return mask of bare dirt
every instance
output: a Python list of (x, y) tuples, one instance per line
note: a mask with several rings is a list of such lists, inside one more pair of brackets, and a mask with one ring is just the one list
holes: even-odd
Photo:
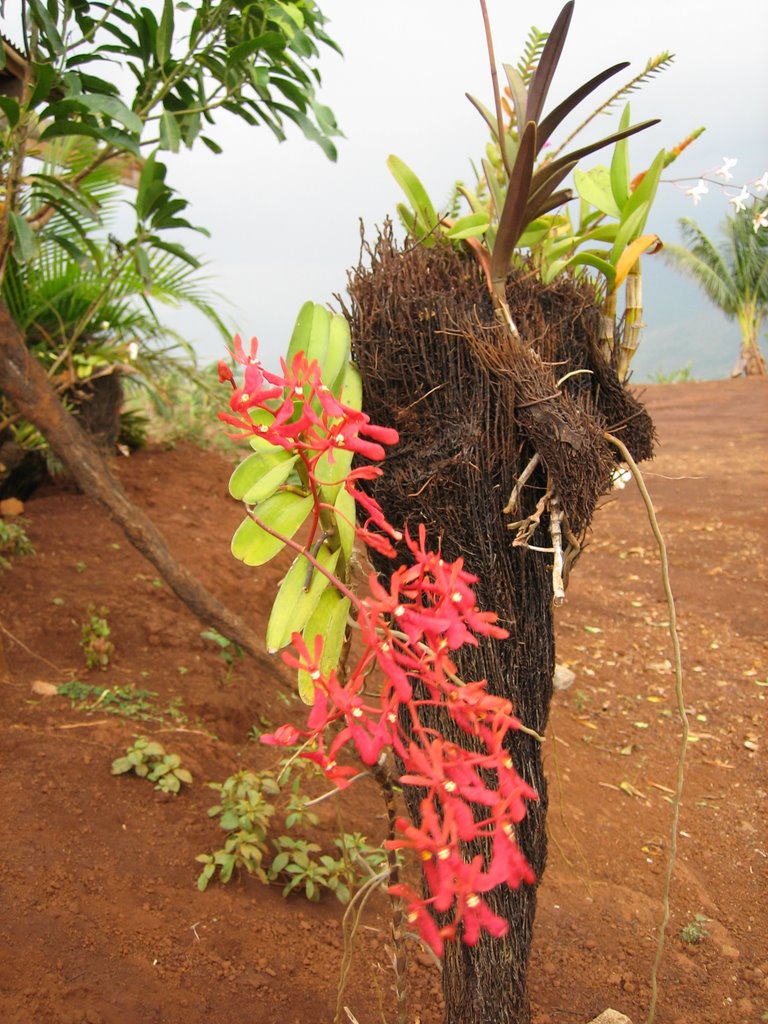
[[(27, 502), (24, 514), (37, 555), (20, 559), (0, 577), (0, 618), (10, 678), (0, 685), (0, 767), (3, 801), (0, 835), (0, 1019), (8, 1024), (331, 1024), (342, 948), (341, 906), (330, 894), (315, 905), (245, 876), (198, 893), (196, 855), (220, 847), (223, 834), (206, 814), (216, 796), (204, 783), (222, 780), (239, 768), (268, 766), (275, 753), (249, 739), (250, 728), (299, 718), (291, 675), (277, 660), (271, 677), (238, 660), (231, 675), (202, 629), (99, 507), (68, 489), (48, 487)], [(766, 638), (768, 384), (762, 380), (648, 387), (646, 397), (658, 428), (661, 446), (645, 473), (669, 547), (686, 679), (686, 702), (691, 727), (667, 947), (659, 976), (658, 1024), (748, 1024), (768, 1019), (768, 784), (764, 763), (768, 662)], [(536, 1024), (583, 1024), (611, 1005), (639, 1022), (645, 1019), (670, 837), (671, 800), (681, 729), (675, 710), (667, 611), (655, 547), (634, 483), (601, 509), (558, 618), (558, 660), (577, 674), (571, 688), (556, 694), (546, 747), (551, 788), (551, 859), (541, 887), (531, 978)], [(262, 628), (271, 593), (285, 566), (249, 571), (230, 557), (227, 544), (241, 514), (225, 491), (230, 468), (220, 455), (183, 446), (142, 452), (117, 463), (120, 476), (135, 500), (153, 516), (178, 556), (222, 599)], [(362, 1024), (393, 1018), (385, 901), (382, 897), (365, 913), (345, 1001)], [(110, 766), (139, 732), (157, 739), (193, 773), (194, 785), (177, 797), (157, 792), (144, 779), (110, 775)], [(158, 721), (111, 715), (105, 701), (89, 711), (61, 696), (38, 696), (32, 684), (71, 682), (146, 689)], [(439, 976), (427, 957), (414, 949), (410, 1019), (425, 1024), (440, 1022)], [(115, 648), (107, 670), (86, 670), (79, 638), (90, 605), (106, 608)], [(374, 791), (363, 782), (343, 798), (344, 827), (380, 839), (384, 819)], [(329, 848), (338, 823), (330, 800), (311, 837)], [(681, 929), (706, 917), (699, 943), (683, 942)]]

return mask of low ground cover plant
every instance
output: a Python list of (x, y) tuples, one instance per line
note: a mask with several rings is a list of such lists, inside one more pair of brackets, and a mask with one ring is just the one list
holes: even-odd
[(114, 760), (111, 767), (111, 774), (116, 775), (132, 772), (139, 777), (155, 783), (155, 789), (167, 793), (178, 794), (181, 790), (182, 785), (191, 785), (193, 780), (190, 772), (181, 766), (181, 759), (179, 755), (166, 752), (163, 745), (144, 736), (137, 736), (134, 743), (126, 751), (125, 755)]

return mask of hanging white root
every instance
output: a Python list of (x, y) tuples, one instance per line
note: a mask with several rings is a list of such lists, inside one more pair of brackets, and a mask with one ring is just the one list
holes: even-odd
[(514, 486), (509, 499), (503, 510), (503, 514), (509, 514), (515, 510), (519, 500), (522, 488), (534, 471), (540, 462), (540, 456), (537, 452), (531, 459), (520, 475)]
[(563, 577), (563, 569), (564, 563), (563, 559), (562, 528), (563, 512), (560, 507), (559, 497), (553, 494), (550, 500), (550, 512), (549, 529), (554, 551), (553, 568), (553, 602), (556, 608), (563, 605), (565, 598), (565, 591)]

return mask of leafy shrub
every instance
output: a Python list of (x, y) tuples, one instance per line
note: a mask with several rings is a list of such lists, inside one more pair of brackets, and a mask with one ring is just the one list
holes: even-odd
[(138, 776), (156, 783), (155, 788), (164, 792), (178, 794), (183, 783), (189, 785), (193, 782), (190, 772), (181, 767), (180, 755), (167, 753), (162, 745), (143, 736), (137, 736), (134, 745), (128, 748), (125, 755), (112, 762), (111, 773), (115, 775), (133, 771)]
[(284, 768), (277, 776), (270, 770), (255, 772), (242, 770), (221, 783), (208, 783), (220, 795), (219, 803), (209, 809), (209, 817), (219, 817), (221, 827), (227, 834), (223, 847), (209, 854), (201, 854), (195, 859), (204, 866), (196, 882), (200, 891), (204, 891), (218, 869), (220, 882), (229, 882), (235, 870), (244, 869), (262, 882), (283, 884), (283, 897), (300, 890), (308, 900), (318, 901), (324, 890), (333, 892), (342, 903), (347, 903), (361, 883), (381, 869), (386, 860), (385, 852), (368, 844), (366, 837), (358, 833), (345, 833), (333, 841), (339, 855), (323, 854), (318, 844), (284, 834), (269, 836), (271, 820), (278, 811), (273, 800), (284, 799), (284, 828), (316, 825), (319, 818), (309, 809), (307, 796), (302, 793), (299, 778), (290, 779), (290, 769)]
[(0, 571), (10, 569), (12, 558), (35, 555), (35, 550), (26, 532), (24, 520), (18, 518), (10, 522), (0, 518)]

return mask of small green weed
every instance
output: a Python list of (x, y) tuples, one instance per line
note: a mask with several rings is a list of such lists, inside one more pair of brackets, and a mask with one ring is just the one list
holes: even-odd
[(185, 723), (189, 720), (183, 709), (183, 697), (172, 698), (164, 707), (159, 707), (154, 699), (158, 696), (155, 691), (131, 686), (115, 686), (93, 685), (76, 679), (58, 686), (58, 694), (70, 700), (72, 707), (84, 711), (93, 711), (98, 710), (103, 713), (112, 714), (138, 721), (148, 721), (162, 723), (168, 718), (180, 723)]
[(650, 380), (654, 383), (663, 384), (671, 384), (687, 382), (694, 380), (693, 375), (693, 362), (688, 362), (685, 366), (669, 372), (665, 373), (660, 369), (650, 376)]
[(104, 607), (98, 608), (91, 604), (87, 609), (88, 617), (82, 627), (80, 644), (84, 651), (86, 664), (89, 669), (97, 668), (104, 670), (108, 667), (111, 657), (114, 652), (114, 645), (109, 638), (111, 634), (111, 630), (107, 620), (108, 609)]
[(223, 681), (224, 685), (229, 684), (236, 660), (242, 658), (243, 654), (241, 647), (221, 634), (213, 628), (200, 632), (201, 639), (208, 640), (216, 644), (218, 648), (218, 653), (226, 668), (226, 673)]
[(220, 882), (228, 882), (236, 869), (244, 869), (264, 883), (276, 882), (283, 885), (283, 896), (299, 890), (311, 901), (317, 901), (324, 890), (333, 892), (342, 903), (348, 903), (354, 891), (386, 862), (386, 853), (380, 848), (371, 847), (360, 833), (345, 833), (333, 842), (339, 851), (338, 857), (324, 854), (316, 843), (286, 835), (269, 835), (271, 821), (277, 812), (276, 801), (284, 803), (283, 815), (286, 830), (299, 826), (315, 826), (319, 819), (308, 807), (308, 798), (301, 791), (299, 778), (291, 778), (291, 769), (284, 767), (277, 775), (269, 769), (257, 773), (242, 770), (221, 784), (208, 784), (219, 793), (220, 802), (208, 810), (209, 817), (220, 817), (220, 826), (227, 834), (224, 846), (210, 854), (201, 854), (195, 859), (204, 866), (196, 884), (204, 892), (218, 868)]
[(145, 736), (137, 736), (132, 747), (127, 748), (125, 756), (117, 758), (112, 764), (111, 771), (112, 775), (122, 774), (133, 771), (136, 775), (156, 783), (155, 789), (165, 792), (179, 794), (182, 784), (191, 785), (193, 780), (190, 772), (182, 767), (179, 755), (167, 753), (160, 743), (150, 740)]
[(26, 532), (24, 520), (17, 518), (11, 522), (0, 518), (0, 572), (11, 568), (11, 559), (19, 557), (33, 556), (36, 552)]
[(704, 938), (708, 937), (708, 931), (706, 927), (708, 920), (706, 916), (702, 914), (696, 914), (691, 922), (687, 924), (681, 929), (680, 936), (684, 943), (694, 945), (699, 944)]

